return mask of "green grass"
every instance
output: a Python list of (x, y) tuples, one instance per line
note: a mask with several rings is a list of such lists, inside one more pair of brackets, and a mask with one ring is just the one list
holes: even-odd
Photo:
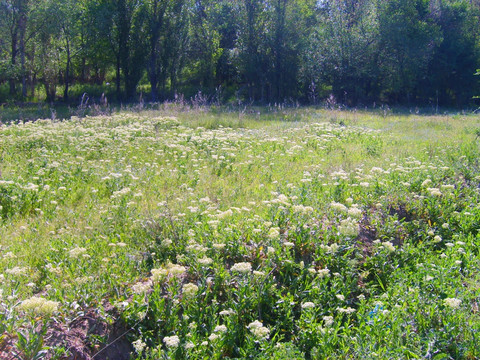
[[(480, 208), (478, 204), (480, 177), (478, 134), (479, 115), (431, 116), (301, 109), (180, 109), (174, 105), (137, 112), (123, 112), (103, 117), (72, 118), (65, 121), (44, 121), (0, 126), (0, 332), (16, 339), (18, 355), (30, 359), (44, 346), (31, 330), (41, 325), (47, 330), (53, 321), (67, 324), (91, 308), (101, 312), (107, 302), (118, 308), (118, 316), (130, 330), (126, 336), (133, 345), (131, 359), (182, 359), (233, 358), (283, 359), (342, 358), (375, 359), (473, 359), (479, 357), (479, 250)], [(26, 300), (34, 296), (55, 302), (29, 309)], [(69, 349), (49, 349), (59, 354)]]

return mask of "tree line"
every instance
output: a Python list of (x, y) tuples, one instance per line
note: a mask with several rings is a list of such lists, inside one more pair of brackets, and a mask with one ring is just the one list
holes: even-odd
[(260, 103), (289, 102), (316, 103), (327, 97), (332, 101), (351, 105), (381, 103), (457, 106), (471, 105), (473, 96), (479, 93), (479, 79), (475, 76), (480, 60), (480, 0), (0, 0), (0, 103), (10, 101), (78, 101), (79, 94), (86, 92), (104, 92), (117, 101), (129, 101), (140, 97), (153, 101), (171, 100), (183, 94), (190, 97), (200, 92), (210, 99)]

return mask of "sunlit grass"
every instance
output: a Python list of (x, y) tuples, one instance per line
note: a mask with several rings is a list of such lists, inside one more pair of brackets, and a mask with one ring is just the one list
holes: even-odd
[[(69, 324), (80, 312), (112, 303), (128, 328), (133, 358), (335, 358), (464, 358), (478, 358), (478, 236), (480, 209), (477, 205), (480, 178), (479, 149), (476, 136), (480, 118), (472, 115), (432, 116), (306, 109), (257, 109), (233, 111), (167, 107), (161, 111), (125, 112), (114, 115), (8, 125), (0, 127), (0, 268), (2, 272), (0, 332), (16, 337), (41, 323), (47, 329), (50, 319)], [(56, 311), (30, 318), (23, 301), (34, 296), (56, 303)], [(25, 345), (18, 350), (24, 356), (38, 347), (38, 338), (26, 336)]]

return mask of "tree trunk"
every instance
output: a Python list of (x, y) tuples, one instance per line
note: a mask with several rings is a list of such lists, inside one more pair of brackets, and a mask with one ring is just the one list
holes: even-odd
[(20, 53), (21, 69), (22, 91), (22, 99), (25, 99), (27, 95), (26, 77), (25, 56), (25, 37), (27, 22), (27, 9), (28, 1), (21, 1), (21, 6), (19, 10), (20, 12), (19, 26), (20, 40)]
[[(17, 48), (18, 35), (17, 30), (18, 28), (15, 26), (11, 33), (11, 62), (12, 68), (15, 68), (18, 49)], [(12, 77), (10, 77), (9, 82), (9, 95), (14, 96), (16, 92), (16, 88), (15, 79)]]
[(44, 84), (46, 92), (46, 102), (49, 103), (50, 103), (56, 100), (55, 99), (56, 88), (55, 84), (51, 84), (47, 81), (45, 81)]
[(65, 75), (64, 80), (64, 101), (68, 103), (69, 97), (68, 98), (69, 87), (69, 81), (70, 81), (69, 77), (71, 61), (70, 50), (70, 43), (67, 35), (66, 40), (66, 46), (67, 58)]
[(117, 100), (119, 100), (121, 96), (121, 83), (120, 64), (120, 58), (119, 54), (117, 54), (116, 65), (116, 88)]
[(30, 87), (31, 86), (30, 90), (31, 96), (32, 99), (36, 98), (35, 97), (35, 87), (37, 79), (37, 75), (35, 71), (32, 76)]
[[(36, 75), (37, 76), (35, 69), (35, 67), (32, 68), (34, 69), (31, 73), (29, 77), (30, 95), (31, 98), (34, 99), (35, 95)], [(35, 62), (36, 43), (34, 41), (32, 48), (30, 55), (31, 55), (29, 61), (30, 59), (31, 64), (34, 64)]]

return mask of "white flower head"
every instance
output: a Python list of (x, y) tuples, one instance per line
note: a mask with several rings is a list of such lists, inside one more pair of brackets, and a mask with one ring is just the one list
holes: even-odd
[(387, 241), (385, 242), (382, 243), (382, 244), (386, 250), (387, 249), (389, 252), (393, 252), (395, 251), (395, 247), (391, 242)]
[(132, 343), (132, 344), (134, 348), (137, 353), (137, 354), (141, 354), (146, 346), (146, 343), (144, 342), (140, 339), (137, 340)]
[(54, 301), (47, 300), (41, 297), (34, 296), (30, 298), (23, 301), (19, 306), (20, 309), (27, 312), (31, 312), (37, 315), (44, 316), (50, 316), (58, 310), (59, 303)]
[(307, 309), (316, 307), (314, 306), (316, 305), (312, 302), (306, 302), (301, 305), (302, 309)]
[(165, 337), (163, 340), (163, 341), (168, 348), (176, 348), (179, 346), (180, 340), (178, 336), (174, 335), (174, 336)]
[(241, 262), (235, 264), (231, 267), (231, 271), (233, 272), (244, 273), (249, 273), (252, 269), (252, 265), (248, 262)]
[(330, 270), (327, 268), (323, 269), (321, 269), (317, 271), (317, 273), (320, 279), (321, 278), (328, 277), (330, 274)]
[(269, 336), (270, 331), (268, 328), (264, 327), (262, 322), (261, 322), (257, 320), (248, 325), (247, 328), (251, 331), (254, 336), (260, 339), (267, 339)]
[(340, 203), (333, 201), (330, 205), (330, 207), (334, 210), (339, 212), (346, 213), (348, 210), (348, 208), (344, 205)]
[(198, 286), (192, 283), (188, 283), (188, 284), (183, 285), (182, 289), (182, 293), (185, 298), (193, 298), (196, 294), (198, 290)]
[(224, 325), (217, 325), (214, 330), (214, 332), (219, 332), (223, 333), (227, 332), (227, 327)]
[(77, 247), (75, 248), (70, 250), (69, 252), (69, 256), (72, 258), (77, 258), (82, 255), (86, 254), (87, 251), (86, 248), (81, 247)]
[(332, 316), (323, 316), (323, 319), (325, 327), (331, 327), (329, 326), (333, 325), (334, 319)]
[(447, 298), (445, 299), (444, 300), (444, 304), (449, 307), (453, 309), (458, 309), (462, 302), (462, 300), (455, 298)]

